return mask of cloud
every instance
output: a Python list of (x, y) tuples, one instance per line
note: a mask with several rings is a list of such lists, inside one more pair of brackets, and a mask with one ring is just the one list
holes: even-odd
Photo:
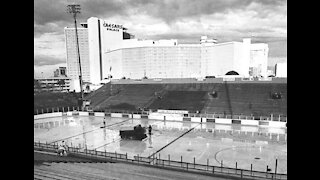
[(287, 55), (287, 39), (284, 39), (282, 40), (271, 42), (268, 43), (269, 49), (269, 57), (285, 57), (286, 59)]
[(258, 42), (269, 43), (269, 56), (273, 57), (277, 56), (282, 57), (286, 56), (287, 26), (287, 0), (201, 0), (197, 1), (191, 0), (86, 0), (34, 0), (34, 39), (35, 63), (42, 66), (49, 64), (62, 63), (65, 59), (65, 46), (63, 29), (67, 26), (73, 26), (73, 20), (72, 15), (67, 13), (67, 5), (74, 3), (81, 4), (81, 12), (78, 16), (78, 22), (84, 22), (90, 17), (96, 17), (117, 23), (122, 24), (129, 29), (128, 32), (136, 35), (136, 38), (151, 39), (178, 39), (179, 43), (198, 43), (201, 35), (207, 35), (210, 37), (217, 38), (219, 42), (234, 41), (242, 41), (242, 38), (253, 36), (252, 43)]
[(68, 21), (72, 22), (72, 18), (71, 20), (70, 15), (67, 14), (67, 9), (66, 7), (67, 5), (65, 0), (35, 0), (34, 3), (34, 22), (39, 25), (43, 25), (47, 23), (50, 23), (62, 21)]
[[(72, 23), (73, 19), (72, 15), (68, 13), (67, 9), (67, 5), (72, 4), (73, 1), (59, 0), (34, 0), (34, 20), (36, 24), (43, 25), (47, 23), (54, 23), (63, 21)], [(126, 4), (122, 3), (121, 1), (111, 0), (106, 1), (104, 0), (78, 0), (75, 4), (80, 4), (81, 8), (81, 12), (78, 16), (79, 19), (86, 19), (92, 16), (98, 17), (104, 15), (109, 15), (114, 16), (112, 15), (126, 14), (127, 10)]]
[(35, 57), (38, 56), (47, 56), (58, 59), (65, 59), (66, 55), (65, 54), (65, 43), (64, 34), (52, 33), (45, 33), (41, 35), (38, 35), (40, 36), (34, 38), (34, 53)]
[(268, 57), (268, 66), (272, 66), (273, 67), (278, 63), (283, 63), (287, 62), (287, 57)]
[(62, 59), (50, 56), (42, 55), (35, 55), (34, 58), (34, 65), (37, 66), (55, 65), (63, 63), (67, 62), (64, 60), (66, 59)]
[[(146, 23), (145, 19), (151, 19), (148, 24), (149, 28), (155, 25), (151, 23), (158, 23), (167, 24), (169, 30), (178, 24), (184, 21), (194, 21), (197, 23), (207, 24), (214, 23), (219, 25), (222, 30), (227, 31), (232, 28), (241, 31), (246, 31), (245, 26), (252, 30), (260, 28), (266, 30), (271, 27), (276, 27), (281, 30), (286, 27), (286, 0), (203, 0), (199, 1), (189, 0), (165, 0), (161, 1), (157, 0), (81, 0), (74, 1), (57, 0), (35, 0), (34, 7), (34, 11), (35, 37), (46, 32), (55, 32), (63, 34), (63, 27), (73, 25), (73, 20), (72, 15), (68, 14), (66, 6), (75, 2), (81, 5), (81, 14), (78, 15), (78, 22), (85, 21), (90, 17), (97, 17), (105, 19), (123, 19), (124, 23), (131, 21), (136, 22), (127, 28), (131, 29), (134, 27), (138, 27)], [(211, 18), (209, 21), (205, 20)], [(256, 25), (256, 27), (251, 26)]]
[(250, 7), (250, 10), (257, 11), (257, 15), (261, 15), (262, 10), (265, 12), (269, 12), (273, 10), (279, 10), (279, 7), (286, 6), (286, 0), (271, 0), (267, 1), (261, 0), (205, 0), (198, 1), (190, 0), (180, 0), (176, 1), (170, 0), (163, 1), (153, 0), (148, 1), (142, 0), (136, 1), (127, 1), (127, 8), (136, 8), (138, 12), (147, 14), (156, 18), (162, 19), (168, 23), (174, 22), (182, 18), (200, 16), (213, 14), (220, 13), (227, 13), (231, 11), (240, 10), (244, 10), (248, 7)]
[(66, 67), (66, 64), (64, 63), (59, 63), (61, 64), (47, 65), (42, 65), (40, 66), (34, 65), (34, 75), (36, 78), (49, 77), (53, 77), (54, 73), (54, 71), (60, 67)]
[(34, 23), (34, 36), (35, 38), (39, 38), (42, 35), (46, 33), (59, 34), (63, 34), (64, 32), (64, 27), (65, 27), (70, 24), (61, 22), (56, 23), (50, 22), (51, 23), (42, 24), (44, 25)]
[[(107, 0), (109, 1), (101, 0), (79, 0), (75, 2), (81, 5), (81, 13), (78, 18), (86, 19), (92, 16), (99, 17), (127, 16), (128, 17), (135, 14), (147, 14), (153, 17), (162, 19), (167, 23), (178, 20), (182, 18), (189, 17), (207, 15), (219, 13), (228, 13), (229, 11), (249, 9), (253, 11), (257, 11), (257, 15), (261, 15), (273, 11), (283, 11), (286, 6), (286, 0), (203, 0), (199, 1), (189, 0), (165, 0), (161, 1), (157, 0)], [(72, 1), (58, 0), (34, 0), (34, 19), (36, 23), (42, 25), (47, 23), (63, 21), (72, 22), (71, 15), (68, 15), (66, 6), (73, 3)]]

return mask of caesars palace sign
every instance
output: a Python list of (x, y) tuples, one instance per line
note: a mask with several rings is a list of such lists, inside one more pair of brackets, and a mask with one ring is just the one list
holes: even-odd
[(103, 26), (107, 28), (107, 30), (112, 31), (120, 31), (118, 30), (123, 29), (123, 26), (122, 25), (112, 24), (104, 22)]

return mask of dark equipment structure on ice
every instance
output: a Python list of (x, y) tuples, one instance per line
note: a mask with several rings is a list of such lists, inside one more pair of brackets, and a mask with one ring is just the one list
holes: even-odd
[(142, 128), (140, 124), (136, 126), (134, 126), (133, 130), (131, 129), (120, 130), (120, 133), (121, 139), (126, 139), (137, 140), (141, 140), (147, 137), (145, 128), (143, 126)]

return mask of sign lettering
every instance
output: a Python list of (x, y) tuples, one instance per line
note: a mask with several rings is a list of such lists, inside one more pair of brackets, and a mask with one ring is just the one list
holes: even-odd
[(121, 25), (113, 24), (104, 22), (103, 26), (107, 28), (108, 31), (120, 31), (118, 30), (123, 29), (123, 26)]

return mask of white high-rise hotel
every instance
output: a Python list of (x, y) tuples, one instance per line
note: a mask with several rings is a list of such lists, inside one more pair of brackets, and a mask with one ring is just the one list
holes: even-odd
[[(123, 26), (118, 24), (111, 23), (94, 17), (87, 19), (87, 23), (81, 23), (82, 28), (78, 28), (80, 50), (81, 66), (83, 77), (83, 81), (98, 84), (104, 79), (111, 75), (113, 79), (119, 79), (123, 77), (134, 79), (140, 79), (144, 77), (153, 78), (201, 78), (207, 76), (217, 76), (224, 75), (230, 71), (235, 71), (243, 76), (266, 76), (267, 72), (268, 50), (268, 45), (263, 43), (256, 44), (252, 44), (249, 38), (244, 39), (243, 42), (234, 42), (218, 43), (213, 39), (209, 39), (205, 36), (202, 36), (199, 44), (178, 44), (177, 40), (144, 40), (124, 38)], [(79, 71), (75, 38), (75, 29), (67, 27), (65, 29), (67, 57), (67, 66), (68, 76), (72, 79), (79, 79)]]

